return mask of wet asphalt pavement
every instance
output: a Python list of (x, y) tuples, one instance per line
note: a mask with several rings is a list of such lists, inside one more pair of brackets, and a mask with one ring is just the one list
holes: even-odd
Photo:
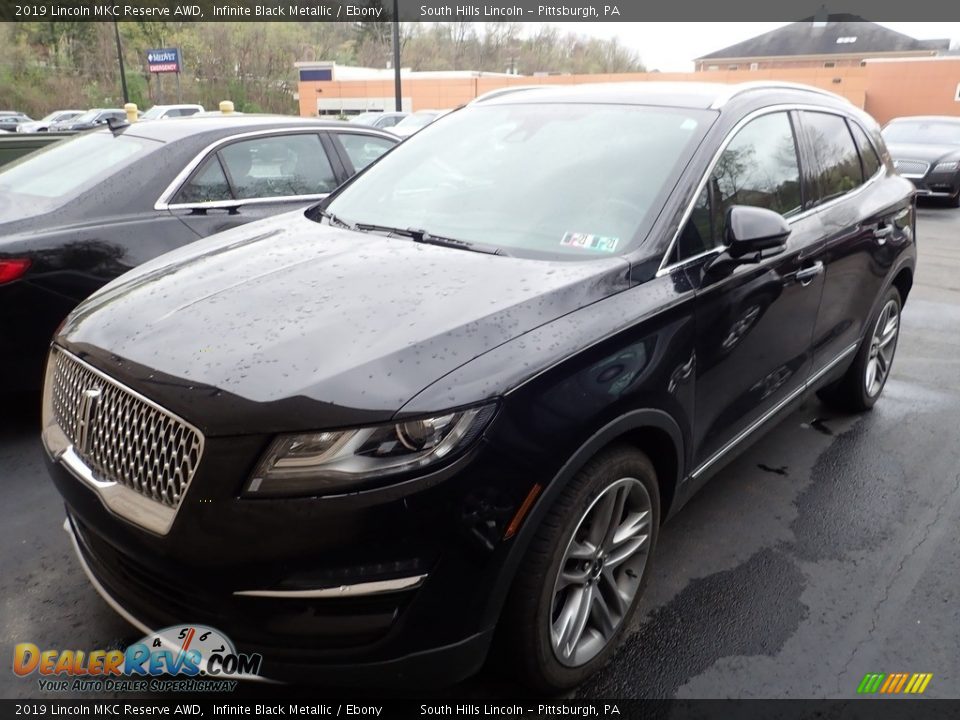
[[(584, 698), (810, 698), (851, 698), (865, 673), (933, 672), (926, 697), (960, 698), (960, 210), (922, 206), (918, 227), (920, 262), (914, 288), (903, 312), (902, 331), (892, 376), (876, 409), (862, 416), (837, 416), (812, 399), (716, 476), (662, 532), (652, 577), (634, 628), (611, 664), (575, 694)], [(88, 649), (121, 646), (140, 638), (138, 632), (113, 613), (89, 585), (62, 532), (63, 508), (43, 469), (33, 405), (0, 399), (0, 480), (3, 484), (0, 528), (0, 697), (42, 697), (34, 679), (20, 680), (9, 670), (14, 643), (30, 641), (44, 647)], [(518, 691), (488, 670), (480, 677), (439, 694), (449, 697), (510, 696)], [(266, 691), (279, 698), (317, 691), (286, 688)], [(240, 694), (264, 695), (263, 686)]]

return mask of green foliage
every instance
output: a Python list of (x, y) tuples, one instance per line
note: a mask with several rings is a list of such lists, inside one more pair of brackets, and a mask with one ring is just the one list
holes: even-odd
[[(124, 22), (119, 24), (130, 99), (143, 110), (158, 102), (176, 102), (176, 78), (170, 74), (161, 79), (147, 71), (146, 49), (158, 47), (181, 47), (184, 66), (181, 78), (182, 101), (216, 109), (220, 100), (231, 99), (239, 112), (297, 113), (295, 61), (333, 60), (339, 63), (384, 68), (393, 60), (390, 23), (265, 22), (257, 23)], [(4, 106), (39, 117), (56, 108), (123, 105), (113, 24), (85, 22), (0, 23), (0, 95)], [(408, 23), (401, 26), (402, 65), (416, 70), (475, 70), (498, 72), (614, 73), (644, 70), (637, 54), (615, 42), (564, 33), (553, 26), (542, 26), (531, 34), (518, 23)]]

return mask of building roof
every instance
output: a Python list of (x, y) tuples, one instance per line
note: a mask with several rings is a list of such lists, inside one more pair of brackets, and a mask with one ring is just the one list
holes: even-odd
[(868, 21), (857, 15), (843, 14), (831, 14), (824, 16), (814, 16), (785, 26), (703, 56), (696, 60), (741, 58), (849, 54), (859, 55), (892, 52), (935, 52), (949, 50), (949, 39), (937, 40), (919, 40)]

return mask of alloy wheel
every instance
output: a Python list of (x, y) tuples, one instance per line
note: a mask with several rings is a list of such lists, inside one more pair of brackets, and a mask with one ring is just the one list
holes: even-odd
[(617, 632), (635, 599), (649, 555), (651, 533), (652, 503), (646, 487), (637, 478), (622, 478), (609, 485), (591, 504), (582, 516), (562, 558), (554, 584), (550, 621), (551, 644), (559, 663), (569, 667), (578, 667), (588, 662), (604, 649)]
[(871, 398), (876, 396), (880, 393), (889, 374), (894, 355), (899, 328), (899, 307), (897, 302), (891, 298), (886, 304), (880, 313), (873, 331), (864, 380), (866, 393)]

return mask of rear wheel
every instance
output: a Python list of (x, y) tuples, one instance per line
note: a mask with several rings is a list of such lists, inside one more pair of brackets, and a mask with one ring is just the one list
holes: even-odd
[(507, 606), (500, 635), (505, 657), (509, 657), (527, 684), (541, 691), (558, 691), (576, 686), (600, 668), (614, 652), (636, 608), (649, 572), (660, 520), (660, 500), (655, 470), (645, 454), (628, 447), (613, 447), (598, 454), (571, 481), (545, 517), (518, 572)]
[(869, 326), (870, 332), (864, 339), (853, 363), (842, 379), (818, 392), (818, 396), (825, 402), (840, 409), (857, 412), (871, 409), (881, 394), (890, 374), (899, 336), (902, 301), (898, 290), (893, 286), (885, 296), (879, 311)]

